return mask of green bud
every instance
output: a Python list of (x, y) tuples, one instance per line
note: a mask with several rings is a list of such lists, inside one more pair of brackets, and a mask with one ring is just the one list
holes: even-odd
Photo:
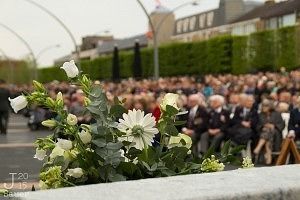
[(88, 106), (91, 102), (91, 100), (89, 98), (85, 97), (84, 98), (84, 106)]
[(52, 98), (48, 97), (46, 99), (46, 105), (50, 107), (55, 107), (55, 102)]
[(56, 124), (57, 124), (55, 120), (46, 120), (42, 122), (42, 125), (46, 127), (52, 128), (56, 126)]
[(46, 91), (45, 90), (45, 89), (43, 85), (37, 81), (33, 80), (33, 85), (35, 89), (36, 90), (40, 92)]
[(62, 107), (63, 107), (63, 94), (60, 92), (57, 94), (56, 101), (57, 106)]

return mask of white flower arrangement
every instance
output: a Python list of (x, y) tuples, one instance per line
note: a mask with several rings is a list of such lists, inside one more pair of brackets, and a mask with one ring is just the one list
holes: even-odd
[(232, 152), (238, 152), (239, 148), (229, 148), (230, 143), (226, 143), (220, 160), (213, 156), (211, 151), (200, 159), (195, 157), (191, 154), (192, 140), (189, 136), (179, 133), (176, 126), (185, 123), (176, 119), (178, 115), (183, 114), (177, 104), (178, 94), (167, 93), (160, 104), (161, 115), (157, 123), (152, 114), (146, 114), (140, 110), (126, 110), (123, 106), (124, 102), (115, 97), (113, 104), (109, 103), (105, 93), (99, 85), (93, 85), (92, 81), (78, 70), (74, 61), (64, 63), (63, 68), (72, 83), (81, 88), (85, 95), (85, 101), (86, 110), (93, 118), (95, 122), (91, 124), (79, 124), (76, 116), (67, 112), (64, 108), (63, 95), (60, 91), (54, 99), (50, 98), (44, 86), (36, 81), (33, 82), (34, 90), (31, 94), (23, 95), (10, 100), (15, 113), (33, 103), (46, 107), (57, 114), (57, 118), (44, 121), (43, 125), (53, 130), (53, 134), (45, 138), (39, 138), (36, 142), (36, 153), (33, 157), (44, 162), (40, 175), (40, 189), (47, 189), (88, 184), (140, 179), (152, 177), (162, 177), (183, 174), (210, 172), (223, 170), (224, 166), (221, 160), (225, 163), (233, 158)]

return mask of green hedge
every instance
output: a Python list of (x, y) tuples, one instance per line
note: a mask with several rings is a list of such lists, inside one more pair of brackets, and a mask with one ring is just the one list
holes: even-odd
[[(254, 33), (248, 36), (227, 36), (217, 37), (206, 41), (182, 43), (173, 43), (159, 47), (160, 63), (160, 76), (191, 75), (201, 75), (209, 73), (232, 73), (237, 74), (258, 71), (267, 71), (278, 70), (280, 66), (285, 66), (290, 70), (299, 66), (300, 62), (300, 40), (299, 27), (288, 27), (272, 31), (266, 31)], [(111, 79), (112, 56), (106, 56), (100, 57), (91, 61), (82, 61), (81, 65), (83, 72), (89, 74), (92, 79)], [(120, 74), (122, 78), (132, 77), (133, 51), (120, 52)], [(153, 74), (153, 50), (150, 48), (145, 48), (141, 50), (143, 77), (151, 77)], [(53, 80), (65, 80), (65, 75), (57, 66), (52, 68), (40, 69), (39, 74), (39, 81), (46, 82)]]

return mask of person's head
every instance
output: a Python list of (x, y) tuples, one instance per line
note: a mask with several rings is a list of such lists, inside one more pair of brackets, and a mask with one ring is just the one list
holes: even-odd
[(278, 100), (281, 102), (290, 103), (291, 101), (291, 97), (292, 97), (290, 92), (284, 91), (280, 93), (279, 96)]
[(269, 99), (264, 99), (261, 104), (261, 112), (264, 113), (269, 113), (271, 112), (273, 108), (273, 105), (272, 101), (268, 100)]
[(252, 95), (241, 94), (240, 97), (240, 101), (242, 106), (248, 109), (251, 109), (252, 108), (255, 101), (254, 96)]
[(277, 107), (277, 111), (281, 113), (285, 113), (289, 112), (289, 104), (288, 104), (284, 102), (280, 102)]
[(234, 93), (230, 95), (229, 98), (229, 103), (233, 105), (237, 105), (239, 102), (239, 97), (241, 97), (237, 94)]
[(223, 96), (219, 95), (214, 95), (212, 96), (211, 96), (209, 100), (210, 106), (212, 109), (217, 109), (221, 107), (225, 104), (225, 100)]
[(200, 99), (199, 95), (195, 94), (193, 94), (189, 96), (188, 99), (188, 107), (191, 108), (195, 107), (195, 106), (200, 104)]
[(299, 109), (300, 107), (300, 96), (296, 97), (294, 99), (294, 106)]

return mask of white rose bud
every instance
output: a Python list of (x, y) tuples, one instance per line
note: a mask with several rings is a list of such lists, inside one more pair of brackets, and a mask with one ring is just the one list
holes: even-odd
[[(192, 146), (192, 141), (191, 137), (185, 134), (180, 134), (182, 133), (178, 134), (178, 136), (171, 136), (169, 140), (168, 147), (168, 148), (179, 147), (187, 147), (185, 148), (190, 149)], [(185, 144), (184, 146), (181, 142), (182, 138), (185, 142)]]
[(178, 111), (179, 109), (177, 103), (179, 96), (178, 94), (171, 93), (167, 93), (164, 97), (162, 101), (161, 106), (162, 110), (166, 110), (166, 106), (168, 105), (173, 107), (177, 109)]
[(71, 62), (65, 62), (61, 68), (61, 69), (65, 70), (66, 73), (69, 78), (75, 78), (79, 73), (79, 71), (74, 61), (74, 60), (69, 61)]
[(66, 175), (76, 178), (79, 178), (83, 176), (83, 172), (82, 168), (76, 168), (72, 169), (68, 169), (68, 173), (67, 171)]
[(72, 114), (68, 114), (67, 119), (67, 123), (72, 126), (77, 124), (78, 121), (76, 116)]
[(64, 150), (68, 151), (68, 150), (72, 149), (72, 141), (63, 139), (58, 139), (60, 138), (56, 139), (59, 141), (55, 144)]
[(54, 120), (46, 120), (42, 122), (42, 125), (49, 128), (52, 128), (56, 126), (56, 121)]
[(37, 147), (36, 151), (36, 155), (35, 153), (34, 158), (35, 158), (41, 161), (44, 160), (45, 156), (46, 158), (46, 151), (42, 149), (38, 149)]
[(64, 156), (64, 152), (66, 151), (59, 146), (56, 146), (52, 151), (50, 155), (50, 159), (52, 160), (57, 157), (60, 156)]
[(78, 133), (80, 138), (84, 144), (90, 143), (92, 139), (92, 137), (90, 133), (90, 132), (83, 130), (79, 133)]
[(16, 113), (20, 110), (24, 109), (27, 106), (28, 102), (25, 96), (21, 95), (13, 99), (9, 98), (10, 103), (12, 108), (13, 108), (14, 112)]

